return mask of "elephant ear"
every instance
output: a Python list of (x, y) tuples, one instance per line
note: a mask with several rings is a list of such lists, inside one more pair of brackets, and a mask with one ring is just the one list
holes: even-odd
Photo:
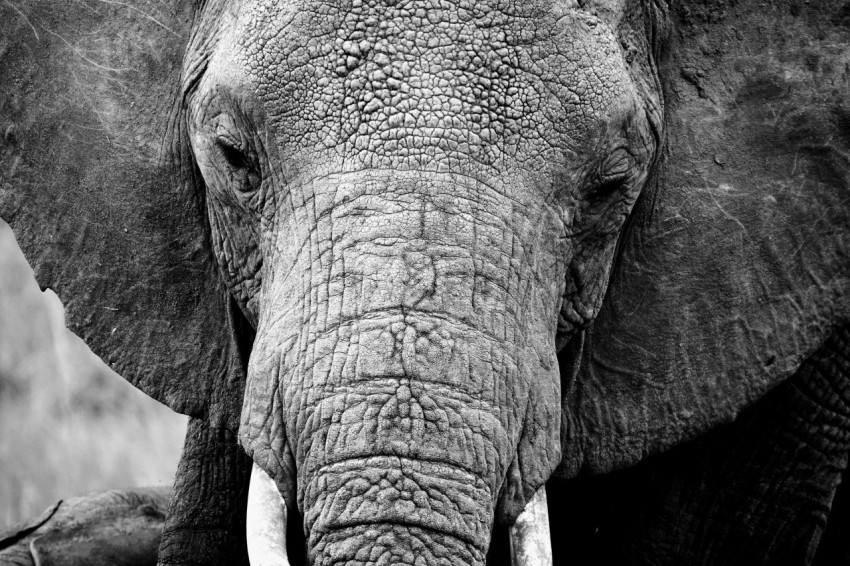
[(118, 3), (99, 0), (6, 0), (0, 4), (0, 176), (0, 217), (10, 224), (42, 287), (54, 289), (65, 305), (67, 325), (120, 374), (148, 394), (173, 409), (236, 430), (243, 384), (242, 365), (229, 322), (230, 307), (209, 251), (201, 201), (181, 115), (181, 65), (193, 16), (191, 0), (126, 0)]
[(758, 0), (677, 0), (670, 5), (672, 30), (658, 70), (665, 88), (666, 143), (653, 180), (640, 201), (623, 240), (603, 308), (592, 326), (569, 349), (582, 360), (574, 379), (565, 385), (562, 476), (570, 477), (582, 471), (603, 472), (629, 465), (735, 418), (740, 411), (795, 371), (850, 314), (850, 31), (850, 6), (842, 0), (762, 2)]

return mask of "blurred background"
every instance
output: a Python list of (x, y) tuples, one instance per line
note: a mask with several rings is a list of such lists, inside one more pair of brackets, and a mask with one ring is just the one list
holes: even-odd
[(39, 513), (57, 500), (92, 491), (146, 485), (171, 485), (184, 439), (186, 419), (139, 392), (110, 370), (74, 335), (64, 327), (63, 309), (58, 297), (50, 291), (40, 291), (8, 225), (0, 219), (0, 529)]

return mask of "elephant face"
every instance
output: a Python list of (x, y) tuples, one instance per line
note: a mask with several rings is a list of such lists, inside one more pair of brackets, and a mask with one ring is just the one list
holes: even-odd
[(739, 0), (721, 9), (708, 0), (609, 0), (516, 2), (128, 0), (121, 3), (0, 2), (0, 37), (15, 37), (0, 66), (1, 215), (12, 227), (42, 286), (53, 288), (66, 305), (68, 325), (117, 371), (151, 396), (240, 440), (292, 511), (301, 512), (315, 563), (388, 561), (481, 564), (494, 524), (510, 525), (546, 480), (620, 469), (723, 424), (787, 377), (850, 315), (848, 170), (846, 36), (841, 0), (808, 5), (776, 0), (769, 19), (760, 0)]
[[(556, 3), (535, 3), (519, 9), (495, 6), (455, 7), (430, 16), (410, 17), (416, 6), (386, 10), (381, 6), (337, 7), (315, 12), (305, 3), (244, 2), (216, 15), (215, 43), (191, 45), (185, 63), (191, 143), (206, 183), (215, 251), (226, 282), (253, 325), (259, 324), (263, 266), (270, 261), (297, 261), (299, 229), (317, 230), (325, 212), (365, 217), (384, 208), (379, 202), (363, 211), (359, 199), (373, 200), (386, 194), (388, 221), (409, 235), (415, 230), (403, 213), (456, 218), (455, 224), (417, 226), (423, 235), (435, 230), (463, 231), (490, 211), (492, 228), (482, 234), (485, 246), (510, 238), (495, 228), (509, 230), (526, 250), (499, 250), (503, 258), (530, 262), (521, 278), (539, 277), (563, 297), (558, 333), (564, 338), (585, 325), (599, 308), (617, 237), (643, 183), (657, 142), (650, 128), (660, 129), (659, 93), (635, 85), (614, 31), (605, 21)], [(373, 238), (398, 238), (393, 232), (377, 226)], [(314, 217), (304, 217), (304, 208), (318, 206)], [(533, 314), (550, 319), (552, 308)], [(507, 281), (495, 280), (491, 283), (506, 289)], [(435, 212), (421, 208), (423, 198)], [(552, 295), (542, 300), (562, 302)]]
[(555, 347), (589, 322), (600, 307), (619, 233), (644, 183), (655, 148), (650, 102), (634, 83), (614, 31), (604, 20), (555, 3), (454, 5), (427, 11), (424, 5), (358, 1), (349, 6), (253, 0), (240, 3), (217, 17), (214, 45), (191, 45), (186, 59), (188, 120), (192, 148), (205, 182), (213, 248), (226, 285), (256, 330), (242, 414), (241, 443), (302, 511), (317, 563), (338, 560), (367, 529), (391, 534), (412, 551), (419, 540), (434, 558), (449, 549), (469, 565), (483, 563), (496, 510), (509, 523), (560, 462), (560, 376)]

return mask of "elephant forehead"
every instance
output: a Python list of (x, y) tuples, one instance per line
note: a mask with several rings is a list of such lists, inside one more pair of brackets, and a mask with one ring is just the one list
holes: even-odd
[(253, 0), (241, 13), (234, 37), (247, 75), (281, 146), (335, 154), (355, 165), (372, 167), (409, 165), (418, 168), (436, 163), (452, 167), (477, 162), (490, 167), (508, 159), (515, 168), (518, 158), (535, 170), (596, 146), (606, 124), (629, 91), (621, 55), (611, 32), (597, 19), (572, 10), (557, 10), (535, 3), (433, 1), (274, 2), (270, 0)]

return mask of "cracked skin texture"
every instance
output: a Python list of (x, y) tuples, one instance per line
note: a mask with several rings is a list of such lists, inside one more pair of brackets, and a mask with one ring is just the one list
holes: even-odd
[(651, 106), (632, 79), (613, 31), (602, 19), (560, 3), (441, 2), (438, 10), (429, 2), (271, 2), (259, 0), (222, 8), (214, 42), (189, 46), (188, 70), (200, 69), (187, 88), (190, 137), (206, 185), (214, 249), (228, 286), (257, 332), (249, 366), (240, 432), (242, 447), (277, 481), (287, 501), (303, 514), (309, 556), (314, 564), (374, 563), (484, 564), (494, 520), (509, 525), (560, 462), (560, 374), (555, 350), (598, 311), (618, 234), (640, 190), (655, 150)]
[[(792, 374), (848, 316), (848, 253), (846, 11), (843, 1), (751, 0), (669, 2), (379, 3), (128, 2), (0, 2), (2, 37), (16, 38), (2, 50), (0, 215), (12, 226), (42, 285), (55, 289), (67, 307), (67, 323), (121, 374), (152, 396), (196, 418), (169, 513), (159, 560), (164, 564), (222, 563), (222, 547), (241, 555), (248, 459), (232, 441), (241, 431), (243, 444), (276, 479), (304, 524), (314, 561), (480, 561), (489, 536), (491, 559), (511, 518), (561, 458), (556, 477), (620, 469), (726, 422)], [(752, 485), (795, 486), (794, 466), (763, 469), (761, 425), (742, 436), (737, 419), (729, 436), (743, 439), (742, 458), (725, 469), (747, 469)], [(798, 499), (797, 489), (773, 501), (747, 490), (727, 498), (683, 488), (698, 518), (711, 506), (722, 525), (703, 540), (723, 553), (726, 510), (750, 495), (759, 510)], [(810, 478), (819, 522), (831, 499), (844, 448)], [(654, 524), (675, 520), (680, 530), (650, 529), (649, 537), (692, 536), (668, 481), (654, 484), (670, 503)], [(753, 540), (774, 541), (775, 516), (767, 513)], [(243, 395), (253, 327), (259, 330), (247, 396)], [(801, 418), (802, 429), (814, 447), (824, 443), (820, 428)], [(791, 556), (786, 549), (753, 547), (753, 556)], [(820, 527), (796, 516), (812, 538), (799, 544), (814, 544)], [(779, 398), (806, 385), (791, 381)], [(669, 543), (647, 540), (647, 553)], [(366, 552), (358, 541), (381, 539)], [(830, 371), (826, 391), (842, 377)], [(668, 471), (683, 469), (674, 453)]]

